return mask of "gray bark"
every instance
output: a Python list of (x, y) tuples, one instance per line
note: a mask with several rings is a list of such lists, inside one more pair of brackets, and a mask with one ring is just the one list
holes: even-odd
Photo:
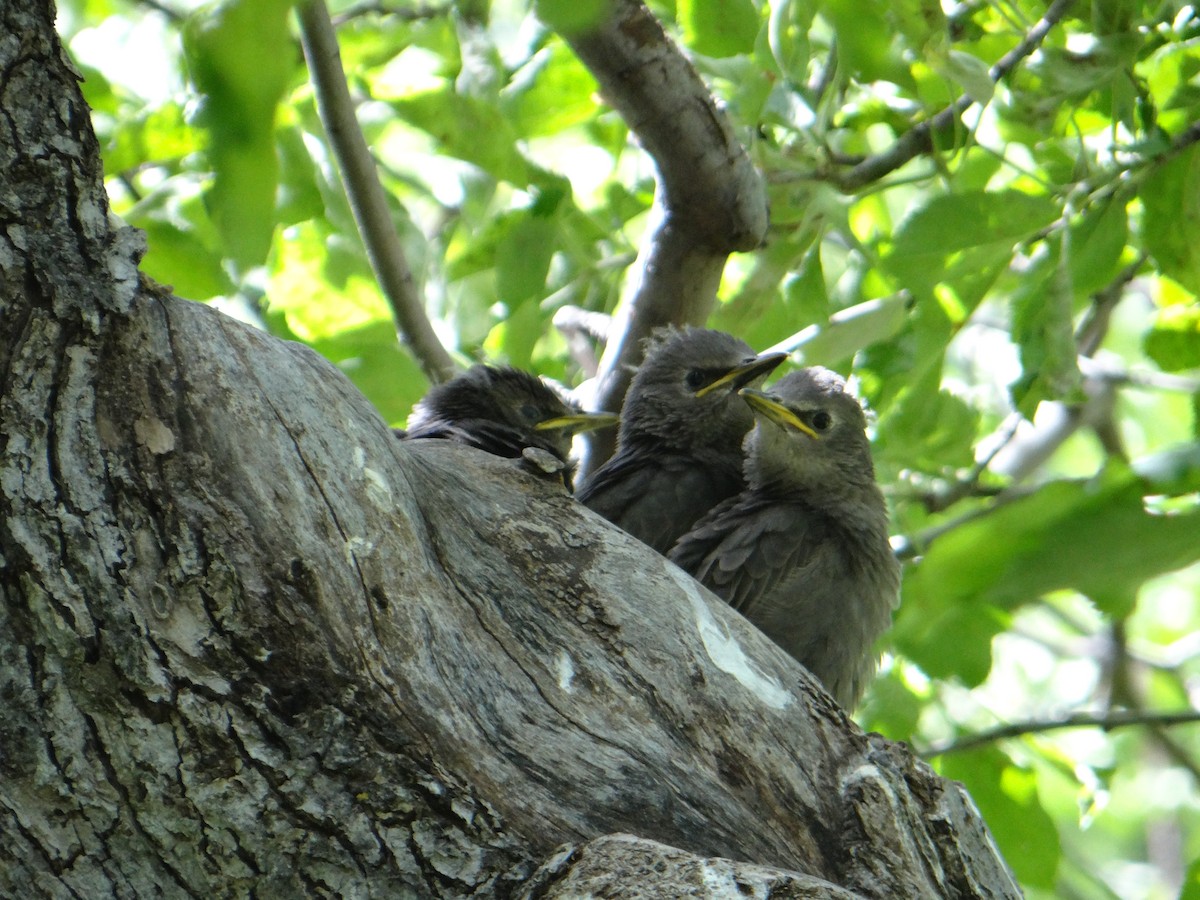
[(0, 332), (0, 834), (0, 894), (7, 896), (568, 896), (589, 890), (631, 895), (650, 869), (663, 878), (654, 896), (723, 895), (713, 885), (786, 885), (800, 897), (1015, 897), (1018, 893), (969, 797), (898, 746), (860, 732), (797, 665), (736, 614), (666, 562), (585, 510), (537, 468), (438, 443), (398, 443), (372, 408), (334, 368), (306, 348), (279, 341), (137, 278), (138, 234), (108, 222), (95, 140), (47, 10), (33, 3), (0, 7)]

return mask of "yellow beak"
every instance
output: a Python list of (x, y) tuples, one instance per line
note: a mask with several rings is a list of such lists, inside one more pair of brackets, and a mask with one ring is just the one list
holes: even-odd
[(696, 391), (694, 395), (698, 398), (725, 386), (732, 393), (761, 377), (765, 377), (787, 358), (787, 353), (765, 353), (732, 369), (714, 381)]
[(615, 425), (619, 422), (619, 417), (615, 414), (604, 412), (581, 413), (545, 419), (534, 426), (536, 431), (560, 430), (578, 433)]
[(754, 410), (761, 413), (772, 421), (784, 427), (790, 427), (801, 432), (814, 439), (819, 439), (818, 433), (805, 423), (791, 410), (774, 399), (769, 394), (750, 388), (743, 388), (739, 393)]

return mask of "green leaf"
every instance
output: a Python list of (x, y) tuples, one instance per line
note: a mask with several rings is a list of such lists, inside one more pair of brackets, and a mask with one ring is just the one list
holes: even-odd
[(942, 760), (940, 768), (944, 776), (961, 782), (965, 785), (1013, 872), (1022, 883), (1044, 888), (1053, 888), (1061, 850), (1057, 828), (1039, 801), (1036, 772), (1017, 766), (997, 748), (986, 748), (981, 750), (952, 754)]
[(565, 35), (581, 32), (595, 27), (612, 12), (609, 0), (535, 0), (536, 15), (551, 28)]
[(891, 637), (897, 648), (930, 676), (943, 679), (957, 678), (969, 687), (978, 686), (987, 678), (992, 666), (991, 642), (1011, 624), (1011, 618), (998, 609), (983, 603), (968, 602), (947, 608), (906, 587)]
[(278, 206), (279, 224), (284, 227), (321, 216), (325, 213), (325, 204), (320, 191), (319, 182), (320, 176), (307, 149), (300, 129), (296, 127), (280, 128), (277, 137), (277, 146), (280, 164), (280, 182)]
[(903, 394), (880, 421), (878, 431), (878, 452), (895, 465), (927, 471), (939, 471), (970, 466), (974, 459), (974, 446), (980, 415), (966, 401), (940, 388), (940, 372), (932, 370), (928, 375)]
[(199, 149), (199, 135), (185, 123), (182, 109), (175, 103), (166, 103), (156, 108), (141, 110), (137, 116), (119, 119), (115, 128), (108, 134), (104, 149), (105, 169), (112, 173), (129, 172), (149, 163), (160, 164), (171, 163)]
[(1108, 286), (1122, 268), (1122, 257), (1128, 238), (1128, 213), (1126, 197), (1120, 197), (1109, 202), (1087, 208), (1078, 222), (1074, 222), (1069, 230), (1069, 265), (1075, 300), (1080, 300)]
[(1144, 350), (1164, 371), (1173, 372), (1200, 367), (1200, 303), (1194, 301), (1189, 304), (1174, 304), (1159, 309), (1151, 327), (1144, 339)]
[(267, 289), (271, 312), (284, 314), (289, 330), (299, 339), (311, 343), (331, 339), (342, 332), (381, 322), (391, 323), (391, 312), (363, 258), (359, 244), (348, 245), (331, 238), (323, 225), (314, 222), (294, 226), (280, 244), (273, 260), (274, 268)]
[(934, 297), (936, 286), (944, 285), (953, 293), (942, 302), (950, 302), (952, 318), (962, 320), (979, 302), (998, 276), (1010, 263), (1017, 243), (1039, 231), (1058, 217), (1058, 207), (1051, 198), (1007, 190), (995, 192), (971, 192), (937, 196), (904, 220), (897, 230), (893, 244), (882, 260), (883, 269), (920, 298)]
[(558, 134), (567, 129), (593, 119), (600, 111), (596, 98), (598, 88), (595, 79), (564, 43), (554, 43), (538, 53), (516, 73), (501, 97), (505, 117), (514, 123), (517, 132), (526, 137)]
[(224, 268), (221, 241), (200, 197), (198, 189), (185, 178), (175, 178), (123, 214), (128, 223), (145, 231), (147, 236), (148, 250), (141, 263), (142, 270), (157, 281), (171, 286), (177, 295), (196, 300), (201, 300), (232, 293), (233, 282)]
[(915, 385), (941, 371), (946, 347), (955, 331), (954, 325), (942, 304), (931, 298), (919, 299), (914, 303), (899, 294), (894, 300), (902, 302), (906, 315), (897, 334), (887, 341), (881, 341), (864, 349), (855, 359), (869, 392), (869, 397), (877, 412), (882, 414)]
[(754, 255), (751, 269), (732, 296), (723, 297), (711, 320), (712, 327), (739, 335), (754, 347), (761, 349), (790, 335), (803, 325), (828, 320), (829, 302), (824, 283), (819, 248), (812, 246), (812, 232), (794, 232), (779, 240), (773, 240)]
[(946, 77), (962, 86), (963, 90), (977, 103), (984, 104), (989, 103), (996, 89), (989, 72), (989, 66), (979, 58), (959, 50), (951, 50), (942, 60), (931, 60), (931, 64), (936, 63), (935, 68)]
[(499, 323), (494, 327), (483, 344), (490, 358), (502, 359), (514, 366), (525, 369), (531, 368), (534, 348), (546, 325), (546, 321), (536, 304), (528, 303), (511, 312)]
[[(555, 253), (578, 237), (578, 232), (564, 226), (571, 224), (586, 232), (592, 229), (592, 224), (576, 210), (569, 196), (569, 185), (548, 184), (536, 193), (534, 202), (527, 209), (508, 211), (495, 217), (486, 225), (456, 241), (448, 254), (446, 277), (454, 282), (495, 269), (497, 299), (513, 306), (544, 292), (550, 263)], [(585, 259), (583, 265), (590, 265), (593, 260)]]
[(923, 706), (923, 698), (919, 697), (905, 684), (898, 667), (894, 667), (889, 671), (875, 679), (870, 686), (861, 704), (856, 710), (855, 717), (867, 730), (876, 731), (893, 740), (902, 741), (910, 740), (916, 731)]
[(423, 92), (392, 101), (391, 105), (401, 119), (426, 132), (436, 140), (442, 152), (475, 165), (497, 179), (522, 187), (529, 185), (534, 174), (532, 168), (517, 147), (517, 133), (501, 109), (476, 97), (460, 95), (450, 87)]
[(1062, 399), (1078, 389), (1080, 381), (1073, 321), (1074, 293), (1071, 287), (1069, 269), (1063, 262), (1060, 250), (1061, 236), (1056, 236), (1051, 242), (1052, 250), (1042, 263), (1028, 271), (1012, 298), (1013, 310), (1012, 337), (1020, 349), (1022, 376), (1009, 388), (1015, 405), (1026, 418), (1032, 419), (1038, 405), (1043, 399)]
[(205, 98), (195, 121), (210, 132), (209, 156), (214, 170), (214, 183), (205, 200), (230, 256), (242, 269), (263, 263), (270, 248), (275, 224), (275, 196), (278, 174), (274, 136), (276, 108), (287, 87), (298, 62), (297, 51), (287, 29), (286, 16), (291, 4), (288, 0), (229, 0), (211, 11), (196, 14), (188, 20), (184, 30), (184, 44), (191, 75)]
[(394, 327), (390, 321), (377, 321), (370, 324), (346, 330), (312, 342), (311, 346), (341, 369), (376, 408), (384, 420), (393, 425), (403, 425), (413, 405), (428, 389), (428, 382), (413, 358), (399, 344)]
[(682, 26), (685, 43), (696, 52), (708, 56), (721, 58), (752, 52), (760, 26), (758, 12), (752, 0), (677, 0), (677, 14)]
[(894, 34), (889, 22), (889, 5), (878, 0), (827, 0), (820, 7), (820, 14), (832, 24), (837, 34), (839, 62), (862, 81), (889, 80), (908, 87), (912, 86), (912, 78), (899, 53), (899, 49), (893, 41)]
[[(83, 77), (80, 87), (89, 108), (95, 113), (100, 112), (116, 116), (120, 110), (120, 101), (111, 83), (101, 71), (91, 66), (77, 62), (76, 66)], [(93, 124), (99, 134), (102, 123), (98, 121)]]
[(1058, 217), (1058, 207), (1051, 198), (1012, 190), (993, 192), (978, 191), (936, 196), (904, 220), (898, 230), (889, 258), (898, 262), (912, 258), (926, 259), (932, 254), (948, 254), (984, 244), (1001, 242), (1012, 244), (1048, 225)]
[(558, 227), (556, 218), (528, 213), (513, 220), (496, 246), (496, 269), (498, 298), (513, 307), (526, 300), (543, 294), (551, 260), (556, 250)]
[(1139, 43), (1128, 35), (1115, 35), (1107, 38), (1094, 40), (1086, 51), (1080, 52), (1045, 45), (1036, 58), (1029, 63), (1029, 71), (1045, 79), (1048, 90), (1061, 95), (1087, 95), (1098, 89), (1110, 86), (1113, 79), (1124, 75), (1133, 61), (1130, 54), (1136, 52)]
[(807, 0), (788, 0), (769, 4), (770, 23), (766, 33), (771, 56), (785, 82), (798, 83), (804, 79), (812, 54), (809, 33), (816, 10), (816, 4)]
[[(1200, 558), (1200, 510), (1163, 515), (1147, 512), (1143, 496), (1159, 490), (1126, 467), (1114, 465), (1093, 481), (1057, 481), (967, 521), (936, 538), (921, 560), (906, 573), (903, 589), (904, 601), (930, 619), (963, 609), (982, 610), (989, 605), (1008, 611), (1058, 589), (1073, 589), (1091, 598), (1102, 610), (1117, 619), (1131, 612), (1138, 589), (1149, 578), (1182, 568)], [(944, 640), (944, 635), (922, 631), (903, 636), (916, 657), (925, 642)]]
[(1185, 128), (1195, 119), (1197, 94), (1194, 78), (1200, 68), (1200, 57), (1191, 41), (1179, 43), (1167, 42), (1138, 65), (1138, 74), (1142, 77), (1151, 97), (1146, 109), (1150, 117), (1148, 124), (1153, 127), (1154, 122), (1171, 133)]
[(1126, 34), (1133, 27), (1137, 17), (1141, 11), (1142, 3), (1138, 0), (1093, 0), (1091, 7), (1093, 29), (1097, 35)]
[(830, 300), (825, 283), (819, 245), (811, 248), (802, 260), (798, 271), (791, 277), (785, 279), (781, 287), (784, 307), (788, 309), (790, 322), (810, 322), (819, 323), (828, 321), (830, 314)]
[(204, 300), (231, 293), (234, 287), (231, 279), (222, 266), (222, 254), (205, 244), (195, 232), (181, 230), (170, 223), (149, 219), (137, 219), (130, 217), (128, 221), (146, 232), (149, 250), (141, 263), (141, 270), (157, 281), (170, 286), (176, 295), (193, 300)]
[(1194, 144), (1167, 162), (1158, 164), (1141, 185), (1139, 192), (1144, 208), (1142, 231), (1146, 247), (1163, 272), (1176, 280), (1194, 294), (1200, 293), (1200, 147)]
[(1196, 859), (1189, 865), (1187, 873), (1179, 895), (1178, 900), (1200, 900), (1200, 859)]
[(1131, 467), (1147, 484), (1147, 492), (1170, 497), (1176, 497), (1200, 491), (1200, 441), (1169, 448), (1134, 461)]

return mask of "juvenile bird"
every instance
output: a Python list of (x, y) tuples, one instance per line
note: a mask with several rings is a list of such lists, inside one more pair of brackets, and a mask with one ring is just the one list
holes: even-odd
[[(401, 439), (434, 438), (447, 439), (478, 448), (498, 456), (520, 458), (527, 447), (539, 448), (552, 454), (568, 466), (572, 438), (575, 433), (616, 423), (618, 417), (607, 413), (584, 413), (534, 375), (511, 367), (495, 367), (480, 364), (429, 391), (414, 407), (405, 430), (395, 429)], [(570, 467), (565, 480), (570, 484)]]
[(745, 490), (712, 511), (672, 548), (670, 558), (734, 607), (816, 676), (842, 706), (851, 711), (877, 670), (874, 642), (888, 628), (898, 597), (900, 570), (889, 544), (886, 503), (875, 481), (863, 410), (837, 374), (822, 368), (809, 368), (785, 376), (767, 392), (746, 389), (741, 392), (757, 420), (746, 440)]
[(781, 353), (757, 356), (746, 342), (719, 331), (690, 328), (663, 332), (648, 344), (644, 361), (634, 376), (623, 408), (616, 454), (591, 476), (576, 495), (584, 504), (664, 555), (696, 521), (718, 503), (742, 490), (742, 441), (754, 422), (749, 406), (736, 394), (741, 388), (759, 382), (787, 356)]

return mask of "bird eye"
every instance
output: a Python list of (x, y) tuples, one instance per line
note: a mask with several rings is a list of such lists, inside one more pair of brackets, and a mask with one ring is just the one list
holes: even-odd
[(685, 377), (685, 381), (688, 387), (693, 391), (697, 390), (703, 386), (707, 380), (704, 371), (694, 369), (689, 371)]
[(521, 407), (520, 412), (523, 418), (531, 422), (536, 422), (540, 421), (542, 417), (537, 407), (531, 404), (526, 404)]
[(818, 411), (812, 415), (810, 423), (814, 430), (822, 432), (827, 430), (833, 425), (833, 418), (827, 411)]

